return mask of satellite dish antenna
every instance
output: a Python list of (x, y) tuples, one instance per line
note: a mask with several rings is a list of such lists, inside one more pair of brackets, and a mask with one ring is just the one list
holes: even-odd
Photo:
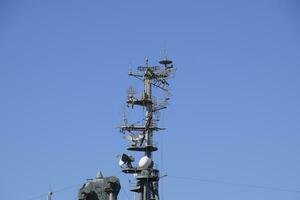
[(119, 162), (119, 166), (121, 166), (125, 164), (125, 162), (124, 161), (120, 159)]
[(125, 165), (126, 164), (128, 168), (132, 168), (132, 161), (133, 163), (135, 159), (133, 159), (135, 158), (126, 154), (122, 154), (120, 157), (119, 162), (119, 166), (121, 167)]

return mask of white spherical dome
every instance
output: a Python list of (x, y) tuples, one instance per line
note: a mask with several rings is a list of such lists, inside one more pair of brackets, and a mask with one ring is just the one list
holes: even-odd
[(149, 157), (145, 156), (141, 158), (139, 162), (139, 166), (140, 168), (144, 168), (144, 169), (149, 167), (152, 163), (152, 161)]

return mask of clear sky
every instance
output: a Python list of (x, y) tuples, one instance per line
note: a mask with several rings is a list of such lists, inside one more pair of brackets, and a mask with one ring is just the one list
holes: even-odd
[[(163, 113), (161, 125), (167, 128), (162, 137), (156, 134), (156, 139), (163, 148), (162, 153), (157, 153), (155, 159), (169, 176), (163, 179), (162, 200), (196, 199), (215, 200), (223, 199), (230, 200), (295, 200), (300, 198), (300, 181), (300, 6), (298, 0), (259, 0), (245, 1), (235, 0), (180, 1), (172, 0), (132, 1), (68, 0), (34, 1), (0, 0), (0, 200), (27, 200), (51, 190), (58, 190), (77, 184), (83, 183), (85, 179), (94, 177), (99, 169), (105, 176), (116, 175), (121, 178), (123, 190), (119, 196), (120, 200), (132, 199), (132, 194), (128, 192), (129, 176), (121, 174), (115, 156), (125, 151), (126, 143), (115, 127), (122, 122), (122, 111), (128, 85), (140, 83), (127, 77), (127, 72), (144, 63), (146, 56), (151, 64), (156, 65), (166, 48), (178, 69), (175, 78), (171, 81), (172, 97), (169, 108)], [(75, 200), (78, 186), (55, 193), (53, 200)], [(177, 177), (197, 177), (194, 181)], [(252, 185), (256, 187), (245, 187), (239, 184)], [(221, 184), (222, 181), (238, 184)], [(278, 188), (271, 190), (260, 186)], [(289, 192), (280, 189), (294, 190)]]

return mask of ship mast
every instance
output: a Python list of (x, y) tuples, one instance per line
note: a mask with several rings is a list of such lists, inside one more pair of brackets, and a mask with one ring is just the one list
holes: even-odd
[[(134, 108), (134, 106), (141, 106), (145, 108), (145, 118), (142, 125), (132, 124), (128, 125), (128, 120), (124, 117), (124, 124), (120, 127), (120, 131), (124, 134), (124, 138), (130, 141), (130, 145), (128, 146), (127, 150), (131, 151), (144, 152), (143, 156), (139, 161), (138, 166), (133, 166), (132, 163), (135, 159), (134, 157), (126, 154), (121, 154), (119, 163), (124, 173), (133, 174), (135, 178), (135, 185), (130, 190), (133, 192), (138, 193), (139, 200), (159, 200), (159, 186), (158, 182), (160, 177), (159, 173), (151, 154), (159, 149), (153, 145), (153, 132), (163, 130), (165, 129), (157, 127), (158, 118), (154, 119), (154, 115), (158, 115), (159, 111), (166, 108), (170, 96), (168, 88), (169, 86), (168, 79), (175, 71), (171, 61), (166, 58), (158, 63), (164, 66), (149, 66), (147, 58), (146, 61), (145, 66), (139, 66), (136, 72), (129, 72), (128, 75), (139, 79), (144, 83), (144, 90), (140, 99), (135, 96), (135, 92), (133, 88), (129, 88), (126, 102), (129, 107)], [(153, 88), (157, 88), (163, 91), (162, 97), (158, 100), (153, 96), (152, 91)]]

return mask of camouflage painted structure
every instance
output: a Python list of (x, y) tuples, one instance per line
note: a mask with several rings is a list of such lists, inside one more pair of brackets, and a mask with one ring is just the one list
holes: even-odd
[(114, 176), (108, 177), (103, 177), (101, 173), (98, 173), (97, 177), (93, 180), (89, 181), (83, 185), (79, 191), (78, 198), (78, 200), (116, 200), (119, 192), (121, 188), (120, 182), (118, 178)]

